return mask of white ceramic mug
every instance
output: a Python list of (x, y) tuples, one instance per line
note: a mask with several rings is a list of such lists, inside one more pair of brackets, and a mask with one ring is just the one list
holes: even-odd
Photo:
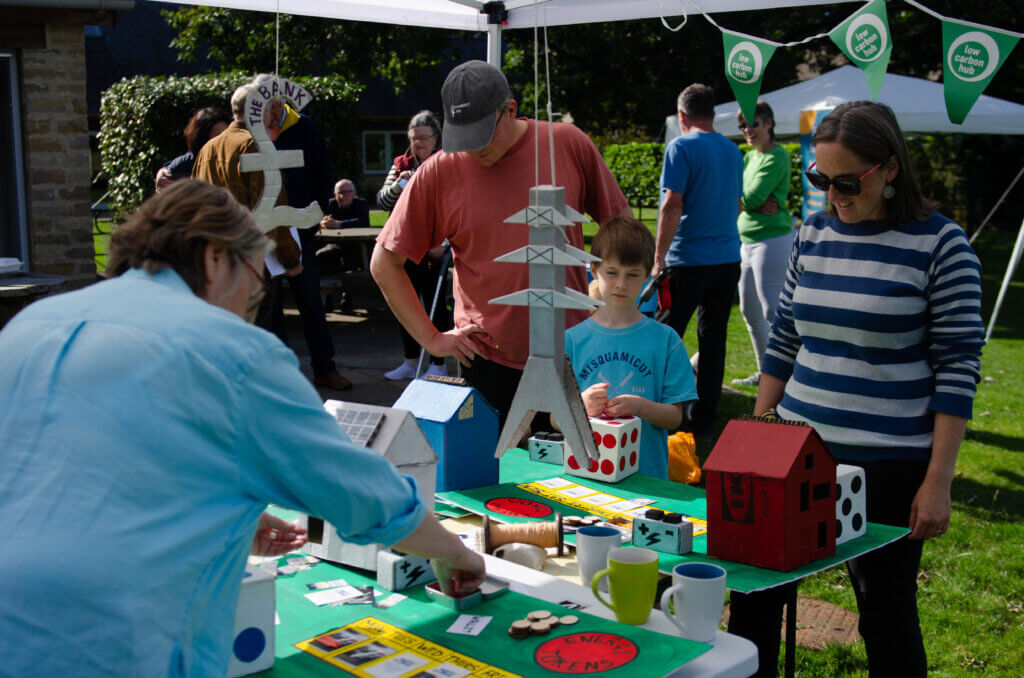
[[(576, 557), (583, 586), (590, 586), (594, 574), (608, 566), (608, 554), (611, 550), (620, 546), (623, 538), (623, 533), (616, 528), (607, 526), (587, 526), (578, 529), (576, 533)], [(607, 592), (608, 588), (606, 582), (602, 582), (600, 590)]]
[(542, 547), (532, 544), (513, 542), (496, 547), (493, 551), (494, 556), (503, 559), (538, 570), (542, 570), (547, 557), (547, 551)]
[[(673, 585), (666, 589), (661, 598), (661, 609), (670, 622), (678, 627), (683, 637), (700, 642), (710, 642), (714, 637), (722, 614), (726, 584), (726, 571), (717, 565), (699, 562), (688, 562), (677, 565), (672, 572)], [(671, 613), (669, 605), (670, 599), (673, 604)]]

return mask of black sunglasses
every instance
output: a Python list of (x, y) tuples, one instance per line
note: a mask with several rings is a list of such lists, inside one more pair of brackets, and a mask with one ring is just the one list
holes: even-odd
[(830, 185), (835, 187), (838, 192), (850, 196), (855, 196), (859, 194), (861, 190), (861, 181), (884, 164), (884, 162), (879, 163), (870, 169), (858, 178), (839, 178), (831, 179), (825, 175), (818, 172), (811, 171), (815, 166), (817, 162), (812, 162), (811, 166), (805, 171), (805, 175), (812, 186), (824, 192), (828, 191)]

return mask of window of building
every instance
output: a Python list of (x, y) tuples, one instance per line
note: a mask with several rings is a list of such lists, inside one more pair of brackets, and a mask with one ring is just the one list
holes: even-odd
[(13, 53), (0, 51), (0, 175), (3, 179), (0, 183), (0, 258), (16, 258), (22, 261), (22, 270), (27, 270), (28, 256), (28, 238), (25, 200), (20, 107), (17, 64)]
[(363, 136), (363, 169), (365, 174), (386, 174), (390, 169), (394, 158), (404, 152), (408, 146), (408, 139), (406, 131), (364, 131)]

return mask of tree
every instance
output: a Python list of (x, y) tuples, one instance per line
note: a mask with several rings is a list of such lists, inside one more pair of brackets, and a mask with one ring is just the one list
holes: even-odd
[[(337, 74), (361, 83), (370, 77), (380, 77), (390, 80), (396, 92), (402, 91), (422, 76), (426, 70), (452, 58), (452, 49), (457, 53), (468, 36), (460, 32), (385, 24), (334, 20), (312, 17), (280, 14), (280, 73), (290, 75)], [(177, 33), (171, 44), (183, 61), (195, 61), (201, 56), (208, 56), (220, 69), (248, 72), (275, 72), (275, 16), (269, 13), (209, 7), (183, 7), (164, 11), (163, 16)]]
[[(679, 32), (668, 32), (657, 19), (548, 28), (553, 106), (560, 112), (571, 111), (574, 122), (592, 134), (640, 138), (657, 136), (667, 114), (674, 112), (677, 93), (690, 82), (703, 82), (714, 87), (721, 102), (734, 98), (724, 76), (722, 39), (720, 32), (699, 14), (693, 14)], [(721, 13), (712, 16), (721, 27), (784, 43), (827, 32), (859, 8), (856, 4), (847, 3), (771, 10)], [(941, 23), (918, 9), (890, 1), (888, 13), (895, 46), (889, 71), (912, 76), (939, 78), (942, 67)], [(777, 49), (765, 73), (762, 89), (768, 91), (799, 81), (801, 72), (823, 72), (849, 62), (827, 37), (802, 46)], [(1018, 4), (1003, 0), (928, 0), (928, 6), (944, 15), (1017, 31), (1023, 30)], [(506, 31), (505, 67), (515, 83), (521, 83), (523, 108), (533, 114), (534, 31)], [(1024, 59), (1008, 60), (985, 93), (1024, 102)], [(542, 80), (541, 101), (547, 100)], [(543, 81), (544, 66), (542, 53), (540, 72)]]

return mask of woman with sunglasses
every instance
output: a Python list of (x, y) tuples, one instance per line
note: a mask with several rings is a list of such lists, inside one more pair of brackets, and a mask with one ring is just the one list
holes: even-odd
[[(20, 312), (0, 333), (0, 510), (9, 521), (0, 555), (0, 636), (4, 637), (3, 673), (18, 676), (224, 676), (231, 652), (235, 610), (248, 552), (278, 555), (305, 543), (305, 529), (264, 513), (268, 502), (325, 518), (349, 541), (385, 543), (429, 558), (446, 590), (472, 591), (483, 578), (483, 560), (437, 523), (414, 483), (376, 453), (350, 443), (299, 369), (294, 354), (273, 335), (242, 321), (262, 295), (263, 257), (269, 242), (227, 190), (185, 178), (156, 194), (112, 234), (108, 279), (84, 289), (38, 301)], [(44, 629), (59, 629), (60, 652)]]
[[(980, 312), (980, 264), (961, 228), (933, 209), (916, 183), (904, 140), (892, 110), (883, 105), (862, 101), (843, 104), (823, 119), (813, 137), (815, 162), (806, 175), (812, 184), (827, 192), (828, 209), (809, 217), (796, 234), (784, 288), (768, 342), (754, 413), (761, 416), (773, 410), (783, 419), (804, 421), (816, 428), (839, 462), (865, 468), (868, 521), (910, 528), (909, 536), (846, 563), (860, 613), (859, 630), (865, 642), (870, 675), (925, 676), (927, 664), (917, 611), (916, 582), (924, 540), (940, 536), (948, 529), (951, 513), (950, 489), (957, 455), (972, 408), (984, 338)], [(732, 596), (729, 630), (754, 640), (759, 647), (760, 675), (776, 675), (784, 591), (780, 588), (761, 593)]]
[(737, 114), (738, 127), (751, 148), (744, 157), (743, 193), (737, 225), (741, 243), (740, 306), (752, 343), (758, 370), (748, 377), (732, 380), (733, 385), (757, 386), (760, 378), (760, 368), (767, 342), (770, 326), (785, 280), (785, 274), (793, 236), (792, 218), (785, 206), (789, 191), (792, 170), (789, 153), (775, 139), (773, 111), (767, 101), (757, 100), (753, 124), (748, 124), (741, 109)]

